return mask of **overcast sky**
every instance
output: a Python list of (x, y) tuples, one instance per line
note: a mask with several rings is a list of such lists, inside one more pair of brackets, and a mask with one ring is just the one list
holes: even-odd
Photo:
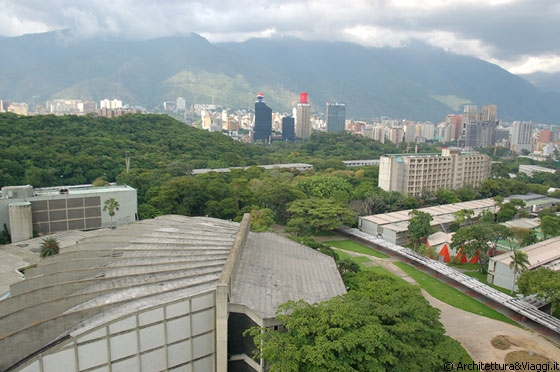
[(332, 40), (353, 42), (368, 46), (403, 46), (415, 39), (458, 53), (471, 55), (497, 64), (513, 73), (528, 73), (537, 71), (560, 72), (560, 0), (296, 0), (93, 0), (0, 0), (0, 36), (13, 36), (68, 28), (77, 39), (100, 34), (142, 39), (196, 32), (212, 42), (229, 41), (241, 41), (254, 37), (292, 36), (312, 40)]

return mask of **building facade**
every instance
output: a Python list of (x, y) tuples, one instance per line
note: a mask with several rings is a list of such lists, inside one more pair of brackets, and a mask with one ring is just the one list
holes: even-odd
[(436, 192), (441, 189), (456, 189), (466, 186), (479, 187), (483, 181), (490, 176), (491, 164), (491, 159), (486, 155), (473, 152), (461, 152), (459, 148), (442, 149), (442, 154), (401, 154), (381, 156), (380, 163), (378, 186), (386, 191), (395, 191), (410, 195), (417, 196), (429, 192)]
[(478, 121), (473, 121), (466, 124), (465, 129), (465, 146), (470, 148), (483, 147), (488, 147), (494, 145), (496, 140), (496, 122)]
[(345, 130), (345, 112), (346, 106), (344, 103), (328, 102), (326, 105), (327, 127), (327, 132), (331, 132), (336, 133), (341, 132)]
[(255, 115), (254, 130), (253, 141), (261, 141), (270, 142), (270, 137), (272, 133), (272, 109), (266, 105), (267, 104), (263, 101), (264, 95), (260, 91), (257, 95), (257, 100), (255, 103)]
[(532, 146), (532, 142), (533, 122), (528, 122), (514, 121), (511, 128), (511, 150), (517, 153), (520, 153), (524, 150), (530, 153), (533, 151)]
[[(3, 187), (0, 202), (0, 224), (5, 224), (12, 237), (17, 236), (24, 240), (33, 237), (20, 234), (21, 229), (43, 235), (70, 230), (89, 230), (132, 223), (137, 219), (137, 194), (134, 188), (127, 186), (103, 186), (99, 187), (83, 186), (75, 186), (34, 189), (30, 185), (20, 186)], [(29, 211), (28, 218), (12, 224), (14, 211), (11, 206), (23, 202), (27, 203)], [(103, 210), (105, 201), (112, 198), (116, 200), (120, 206), (114, 217), (110, 217), (107, 212)]]
[(309, 139), (312, 131), (310, 112), (310, 105), (308, 101), (308, 94), (303, 91), (300, 95), (300, 102), (296, 105), (295, 130), (296, 137), (302, 139)]
[(295, 140), (295, 121), (293, 117), (291, 116), (287, 116), (282, 118), (282, 140), (286, 140), (293, 141)]

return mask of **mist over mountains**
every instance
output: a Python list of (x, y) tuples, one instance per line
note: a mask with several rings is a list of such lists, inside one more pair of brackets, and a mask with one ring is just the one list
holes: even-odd
[(92, 39), (69, 43), (62, 31), (0, 39), (0, 99), (28, 103), (32, 107), (54, 98), (70, 98), (99, 101), (104, 98), (118, 98), (129, 104), (142, 106), (149, 110), (161, 110), (163, 101), (173, 101), (182, 95), (189, 105), (195, 103), (211, 103), (230, 108), (252, 108), (256, 92), (264, 91), (266, 103), (276, 111), (290, 112), (301, 91), (308, 92), (313, 111), (324, 112), (327, 100), (347, 103), (347, 119), (366, 120), (381, 116), (441, 122), (448, 113), (460, 113), (464, 104), (498, 104), (498, 117), (504, 120), (529, 120), (554, 124), (560, 122), (560, 93), (539, 89), (523, 78), (510, 73), (497, 66), (472, 57), (456, 55), (419, 43), (403, 48), (368, 48), (353, 44), (337, 42), (315, 42), (292, 39), (255, 39), (240, 43), (213, 44), (196, 34), (143, 41), (132, 41), (108, 39)]

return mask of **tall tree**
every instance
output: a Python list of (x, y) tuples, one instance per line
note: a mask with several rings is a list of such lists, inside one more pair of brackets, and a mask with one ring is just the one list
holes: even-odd
[(469, 361), (469, 357), (454, 347), (442, 348), (455, 342), (444, 335), (444, 329), (439, 320), (439, 311), (429, 305), (418, 289), (389, 277), (367, 272), (360, 272), (352, 277), (351, 290), (346, 294), (321, 303), (289, 302), (280, 306), (276, 318), (284, 324), (286, 331), (279, 332), (264, 328), (254, 327), (250, 332), (260, 349), (257, 356), (264, 359), (271, 372), (322, 371), (340, 371), (344, 372), (367, 371), (401, 371), (442, 370), (445, 360), (453, 363)]
[(552, 302), (551, 303), (550, 313), (553, 314), (555, 309), (560, 305), (560, 272), (542, 267), (536, 270), (525, 271), (521, 274), (517, 281), (519, 292), (525, 295), (530, 295), (535, 294), (537, 298)]
[(409, 216), (413, 216), (409, 221), (408, 227), (409, 239), (413, 244), (415, 252), (416, 251), (421, 242), (426, 240), (430, 235), (433, 231), (431, 224), (433, 217), (428, 213), (416, 210), (409, 211)]
[(108, 198), (104, 203), (103, 211), (107, 211), (109, 216), (110, 216), (110, 227), (112, 230), (113, 226), (112, 220), (116, 213), (116, 211), (119, 211), (120, 205), (119, 203), (116, 199), (112, 198)]
[(355, 221), (355, 214), (350, 208), (332, 199), (322, 199), (312, 198), (297, 200), (289, 204), (288, 209), (290, 216), (287, 231), (299, 234), (305, 234), (314, 231), (330, 231), (346, 224), (353, 225)]
[(513, 271), (513, 278), (512, 283), (511, 294), (513, 295), (516, 282), (518, 274), (528, 269), (530, 264), (527, 253), (523, 251), (519, 250), (513, 250), (512, 259), (509, 266)]
[(486, 273), (488, 261), (489, 253), (488, 253), (491, 248), (495, 248), (498, 241), (507, 238), (511, 235), (511, 231), (506, 226), (493, 223), (479, 223), (460, 228), (453, 236), (451, 247), (458, 250), (462, 247), (465, 254), (469, 257), (474, 257), (478, 252), (479, 256), (480, 273)]
[(556, 216), (550, 215), (546, 215), (540, 218), (541, 222), (540, 225), (541, 231), (543, 235), (544, 240), (546, 240), (548, 236), (555, 236), (560, 234), (560, 219)]

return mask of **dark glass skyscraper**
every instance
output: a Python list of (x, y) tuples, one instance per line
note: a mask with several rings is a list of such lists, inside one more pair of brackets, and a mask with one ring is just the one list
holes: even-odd
[(266, 105), (263, 101), (264, 95), (260, 91), (257, 95), (257, 100), (255, 103), (255, 113), (254, 130), (253, 141), (263, 140), (269, 143), (272, 132), (272, 109)]
[(282, 139), (285, 140), (294, 141), (295, 139), (295, 122), (293, 117), (291, 116), (287, 116), (282, 118)]
[(327, 102), (326, 106), (327, 120), (327, 132), (341, 132), (345, 130), (345, 103)]

